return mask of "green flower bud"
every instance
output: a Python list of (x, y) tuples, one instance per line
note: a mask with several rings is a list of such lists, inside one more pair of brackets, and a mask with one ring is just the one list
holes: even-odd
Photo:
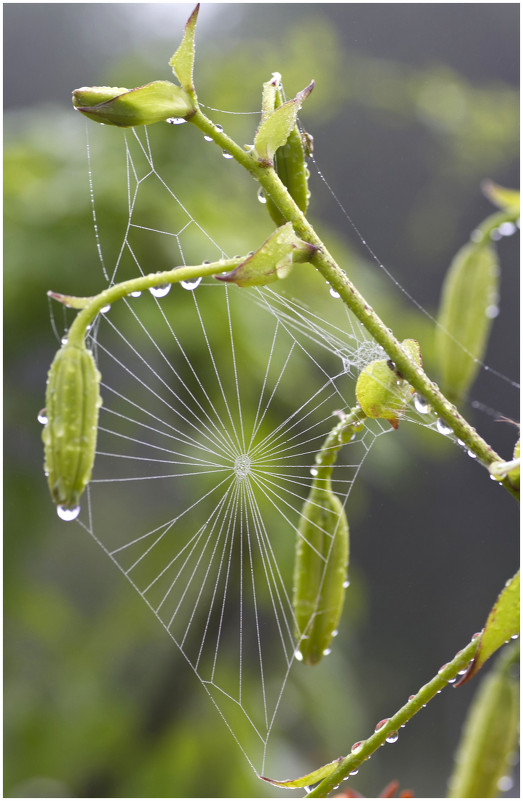
[(73, 92), (73, 106), (95, 122), (122, 127), (132, 127), (140, 125), (148, 125), (158, 122), (164, 122), (172, 118), (188, 118), (193, 115), (196, 109), (189, 95), (180, 87), (168, 81), (156, 81), (134, 89), (111, 87), (83, 87)]
[(64, 519), (70, 519), (79, 508), (79, 500), (91, 477), (95, 456), (99, 407), (102, 402), (99, 393), (100, 373), (96, 367), (92, 353), (84, 345), (80, 347), (66, 344), (58, 351), (49, 370), (46, 394), (46, 411), (47, 423), (42, 434), (45, 450), (45, 469), (52, 498), (59, 508)]

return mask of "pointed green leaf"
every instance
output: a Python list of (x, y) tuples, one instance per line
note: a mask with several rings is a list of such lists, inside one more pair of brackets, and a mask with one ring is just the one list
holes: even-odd
[(445, 277), (437, 320), (436, 341), (436, 352), (441, 379), (441, 390), (451, 401), (459, 403), (464, 399), (476, 375), (485, 351), (493, 319), (497, 311), (499, 279), (499, 269), (496, 251), (490, 244), (469, 242), (459, 250), (453, 260)]
[(182, 87), (188, 92), (194, 92), (193, 73), (195, 54), (195, 30), (200, 6), (199, 2), (193, 11), (186, 24), (183, 39), (177, 51), (172, 56), (169, 63), (173, 70), (174, 75), (179, 81)]
[(294, 261), (308, 261), (317, 249), (315, 246), (305, 243), (296, 236), (291, 223), (288, 223), (272, 233), (259, 249), (250, 255), (236, 268), (231, 273), (214, 276), (219, 280), (234, 283), (241, 287), (263, 285), (287, 276), (291, 269)]
[(520, 625), (520, 572), (518, 571), (515, 576), (508, 580), (490, 612), (480, 638), (475, 656), (467, 672), (455, 686), (460, 686), (474, 676), (493, 653), (514, 636), (519, 635)]
[(276, 786), (284, 788), (301, 788), (316, 784), (320, 781), (329, 776), (342, 760), (342, 757), (321, 767), (305, 776), (290, 780), (276, 780), (265, 777), (259, 777), (263, 780)]
[(285, 103), (278, 108), (261, 123), (255, 136), (253, 157), (267, 166), (272, 166), (274, 155), (277, 149), (285, 144), (296, 123), (298, 113), (303, 103), (314, 87), (314, 81), (292, 100)]
[(485, 181), (482, 185), (483, 192), (492, 203), (503, 210), (520, 209), (520, 194), (519, 190), (512, 189), (503, 187), (491, 181)]
[(73, 92), (73, 106), (95, 122), (123, 127), (134, 127), (140, 125), (148, 125), (174, 118), (188, 118), (194, 114), (195, 107), (189, 95), (180, 87), (168, 81), (156, 81), (134, 89), (103, 87), (83, 87)]

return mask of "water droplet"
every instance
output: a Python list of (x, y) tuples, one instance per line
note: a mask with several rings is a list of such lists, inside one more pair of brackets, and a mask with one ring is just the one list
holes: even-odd
[(297, 650), (294, 652), (294, 656), (296, 660), (300, 662), (303, 661), (303, 654), (298, 650)]
[(447, 436), (452, 433), (452, 430), (448, 425), (442, 418), (438, 418), (436, 422), (436, 427), (439, 432), (440, 433), (446, 436)]
[(45, 408), (44, 408), (39, 411), (39, 412), (37, 416), (37, 421), (43, 425), (45, 425), (48, 423), (48, 419)]
[(505, 775), (498, 780), (497, 785), (498, 789), (502, 792), (506, 792), (512, 789), (514, 782), (511, 776)]
[(351, 581), (347, 580), (343, 582), (343, 588), (346, 589), (350, 586), (350, 582)]
[(258, 201), (263, 204), (266, 204), (267, 200), (264, 191), (262, 187), (261, 186), (258, 190), (257, 195)]
[(187, 121), (183, 118), (177, 117), (167, 118), (166, 122), (173, 125), (180, 125), (185, 123)]
[(375, 727), (375, 731), (377, 731), (385, 725), (389, 720), (388, 717), (387, 719), (383, 719), (377, 723)]
[(194, 279), (180, 282), (181, 287), (187, 290), (193, 290), (197, 288), (201, 282), (202, 281), (202, 277), (201, 276)]
[(448, 663), (444, 663), (446, 664), (442, 665), (438, 671), (438, 673), (440, 673), (445, 670), (445, 669), (448, 665)]
[(412, 701), (415, 697), (415, 695), (410, 695), (408, 699), (410, 701)]
[(477, 242), (481, 241), (483, 237), (482, 233), (479, 229), (475, 229), (475, 230), (471, 232), (470, 237), (471, 241), (476, 242)]
[(163, 284), (155, 287), (151, 287), (149, 290), (154, 297), (159, 298), (166, 296), (169, 292), (171, 288), (171, 284)]
[(486, 307), (485, 313), (487, 317), (487, 318), (492, 319), (496, 318), (499, 314), (499, 308), (496, 304), (492, 304)]
[(136, 298), (141, 296), (142, 292), (141, 290), (137, 290), (130, 293), (130, 297)]
[(519, 638), (519, 634), (513, 634), (511, 638), (509, 639), (513, 640), (517, 640)]
[(500, 238), (501, 240), (502, 235), (498, 229), (493, 229), (490, 233), (490, 238), (494, 241), (499, 241)]
[(331, 654), (331, 649), (329, 648), (327, 648), (323, 650), (323, 656), (327, 656)]
[(397, 742), (399, 736), (398, 732), (391, 732), (386, 738), (386, 742), (391, 744)]
[(456, 681), (456, 677), (448, 679), (448, 683), (451, 684), (452, 684)]
[(60, 519), (64, 521), (71, 521), (77, 518), (80, 512), (80, 506), (78, 505), (75, 507), (68, 508), (63, 506), (57, 506), (57, 513)]
[(363, 744), (363, 741), (359, 741), (355, 743), (354, 743), (351, 748), (351, 753), (353, 753), (361, 748)]
[(111, 304), (107, 304), (100, 309), (100, 313), (102, 314), (106, 314), (111, 308)]
[(211, 136), (205, 135), (204, 136), (204, 140), (208, 142), (212, 142), (213, 140)]
[(222, 155), (225, 159), (233, 159), (233, 155), (228, 151), (227, 150), (223, 150)]
[(353, 776), (357, 775), (359, 771), (357, 770), (359, 769), (356, 769), (352, 771), (349, 774), (349, 776)]
[(222, 126), (219, 124), (215, 124), (214, 126), (216, 131), (221, 132), (223, 132), (223, 126)]
[(467, 455), (471, 458), (476, 459), (477, 457), (477, 455), (473, 452), (471, 450), (467, 450)]
[(498, 229), (502, 236), (510, 236), (517, 232), (517, 227), (513, 222), (507, 221), (502, 223), (501, 223)]
[[(331, 637), (333, 638), (337, 636), (338, 636), (338, 631), (337, 629), (332, 632)], [(515, 635), (516, 639), (518, 635)]]
[(318, 468), (316, 467), (311, 467), (310, 472), (310, 474), (314, 477), (316, 477), (318, 474)]
[(339, 293), (332, 287), (330, 287), (329, 293), (333, 298), (338, 299), (340, 298), (340, 293)]
[(416, 411), (422, 414), (425, 414), (429, 412), (431, 408), (430, 405), (422, 395), (416, 393), (413, 400)]

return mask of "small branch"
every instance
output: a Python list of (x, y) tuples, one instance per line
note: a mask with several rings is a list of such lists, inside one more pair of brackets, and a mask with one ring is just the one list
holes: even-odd
[(477, 647), (477, 634), (471, 642), (437, 673), (435, 677), (421, 688), (395, 715), (388, 719), (366, 740), (342, 760), (329, 776), (308, 793), (307, 797), (326, 797), (331, 792), (375, 752), (378, 748), (386, 743), (387, 739), (395, 737), (401, 728), (453, 679), (457, 676), (459, 672), (467, 667), (473, 657)]
[[(242, 258), (222, 260), (194, 266), (177, 267), (172, 270), (154, 273), (139, 277), (115, 284), (89, 299), (84, 299), (89, 302), (80, 311), (70, 327), (68, 334), (68, 343), (82, 345), (85, 338), (88, 327), (103, 308), (124, 297), (128, 296), (133, 292), (141, 291), (167, 284), (173, 284), (226, 272), (236, 267), (242, 262)], [(83, 299), (73, 298), (73, 307), (78, 308)], [(60, 297), (57, 293), (50, 292), (50, 297)]]

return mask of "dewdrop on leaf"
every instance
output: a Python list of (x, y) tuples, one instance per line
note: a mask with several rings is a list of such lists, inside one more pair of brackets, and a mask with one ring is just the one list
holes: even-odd
[[(399, 374), (390, 360), (383, 359), (374, 361), (367, 365), (359, 375), (356, 386), (356, 395), (359, 405), (369, 418), (384, 418), (396, 429), (408, 403), (414, 391), (410, 384)], [(402, 347), (416, 364), (421, 365), (421, 355), (419, 345), (415, 340), (407, 339), (402, 342)]]

